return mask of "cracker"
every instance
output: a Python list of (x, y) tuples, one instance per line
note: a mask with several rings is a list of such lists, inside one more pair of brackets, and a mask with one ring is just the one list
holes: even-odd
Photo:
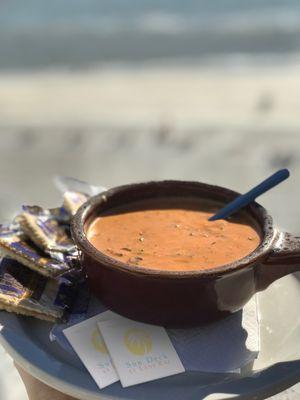
[(55, 277), (60, 275), (69, 270), (70, 266), (64, 261), (59, 261), (49, 257), (42, 252), (21, 234), (19, 235), (16, 230), (9, 230), (6, 226), (4, 231), (2, 230), (0, 225), (0, 250), (3, 255), (13, 258), (31, 269), (47, 277)]
[(61, 320), (73, 300), (70, 296), (66, 295), (65, 285), (53, 279), (48, 279), (31, 270), (14, 260), (7, 258), (3, 258), (0, 263), (0, 309), (18, 314), (25, 315), (52, 322)]
[(18, 216), (16, 220), (20, 225), (21, 228), (32, 241), (40, 248), (46, 251), (71, 252), (75, 250), (76, 248), (73, 242), (69, 236), (65, 227), (59, 224), (59, 222), (51, 215), (40, 214), (35, 214), (27, 212), (24, 212)]

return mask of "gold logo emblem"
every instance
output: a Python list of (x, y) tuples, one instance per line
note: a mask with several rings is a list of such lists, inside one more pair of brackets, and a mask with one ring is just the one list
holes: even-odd
[(152, 341), (150, 335), (145, 331), (141, 329), (134, 328), (130, 328), (132, 329), (127, 330), (124, 337), (124, 342), (127, 349), (132, 353), (136, 355), (144, 355), (151, 352), (152, 348)]
[(108, 351), (103, 339), (100, 335), (99, 331), (96, 329), (94, 329), (94, 330), (92, 333), (91, 339), (93, 346), (95, 349), (97, 351), (103, 354), (108, 354)]

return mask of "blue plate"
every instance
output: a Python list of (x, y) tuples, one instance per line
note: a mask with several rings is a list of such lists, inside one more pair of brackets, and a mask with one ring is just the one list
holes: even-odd
[(258, 358), (253, 365), (244, 368), (241, 374), (225, 374), (189, 372), (123, 389), (120, 383), (116, 383), (102, 390), (98, 388), (78, 358), (64, 350), (58, 344), (49, 342), (49, 332), (52, 325), (32, 318), (18, 316), (4, 312), (0, 312), (0, 341), (6, 350), (21, 366), (38, 379), (55, 388), (76, 398), (88, 400), (121, 399), (151, 400), (156, 399), (162, 400), (203, 399), (254, 398), (265, 398), (281, 391), (300, 380), (300, 286), (299, 275), (294, 274), (286, 277), (276, 282), (264, 292), (259, 295), (259, 303), (261, 318), (261, 350)]

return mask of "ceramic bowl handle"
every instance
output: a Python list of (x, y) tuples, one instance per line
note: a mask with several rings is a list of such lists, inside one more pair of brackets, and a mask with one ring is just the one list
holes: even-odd
[(262, 290), (269, 286), (273, 282), (278, 279), (293, 272), (300, 271), (300, 238), (289, 233), (284, 232), (280, 232), (272, 250), (268, 257), (256, 270), (256, 274), (257, 290)]

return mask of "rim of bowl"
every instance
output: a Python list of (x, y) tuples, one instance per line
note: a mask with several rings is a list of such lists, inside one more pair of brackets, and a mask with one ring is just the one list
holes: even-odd
[[(273, 224), (273, 220), (264, 207), (254, 201), (244, 209), (257, 222), (260, 227), (262, 235), (261, 242), (258, 247), (246, 256), (233, 262), (209, 269), (180, 271), (182, 270), (172, 270), (154, 269), (147, 267), (140, 267), (125, 263), (118, 260), (103, 253), (94, 247), (87, 238), (85, 231), (85, 224), (88, 218), (97, 207), (108, 204), (110, 199), (114, 196), (122, 192), (145, 188), (150, 186), (163, 187), (173, 187), (184, 186), (192, 188), (196, 187), (208, 193), (221, 194), (219, 195), (233, 199), (241, 194), (223, 187), (195, 181), (166, 180), (162, 181), (153, 181), (123, 185), (112, 188), (91, 197), (78, 209), (71, 222), (71, 232), (74, 241), (81, 251), (86, 253), (91, 257), (106, 267), (111, 268), (117, 268), (128, 273), (142, 274), (147, 276), (174, 277), (210, 277), (240, 270), (257, 261), (267, 255), (271, 250), (273, 241), (277, 232)], [(259, 217), (263, 223), (258, 222)]]

